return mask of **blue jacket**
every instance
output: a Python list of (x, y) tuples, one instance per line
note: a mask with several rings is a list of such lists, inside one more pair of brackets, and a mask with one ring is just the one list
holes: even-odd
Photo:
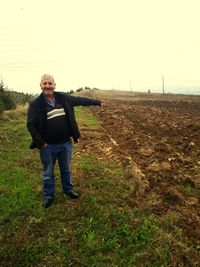
[[(41, 148), (46, 142), (44, 138), (45, 127), (45, 123), (47, 118), (46, 103), (41, 92), (40, 96), (30, 102), (29, 105), (27, 117), (27, 127), (32, 137), (32, 142), (30, 146), (31, 149), (36, 148)], [(80, 134), (76, 120), (74, 112), (74, 107), (77, 106), (101, 105), (101, 100), (93, 99), (82, 97), (73, 96), (69, 94), (61, 92), (54, 92), (55, 98), (61, 105), (64, 109), (66, 114), (68, 115), (70, 127), (70, 134), (73, 138), (76, 143), (80, 137)]]

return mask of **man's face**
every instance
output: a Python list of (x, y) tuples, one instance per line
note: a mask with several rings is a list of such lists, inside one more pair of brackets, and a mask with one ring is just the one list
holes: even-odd
[(48, 97), (51, 97), (54, 93), (54, 92), (56, 85), (52, 77), (47, 77), (43, 78), (40, 84), (41, 90), (42, 90), (44, 95)]

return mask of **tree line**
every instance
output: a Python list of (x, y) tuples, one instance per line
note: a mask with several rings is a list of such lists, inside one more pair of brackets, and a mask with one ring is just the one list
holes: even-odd
[(10, 91), (7, 86), (6, 87), (4, 83), (1, 79), (0, 84), (0, 113), (1, 115), (4, 111), (5, 110), (16, 109), (16, 106), (19, 104), (25, 104), (30, 101), (30, 100), (32, 96), (31, 94), (26, 94), (13, 91)]

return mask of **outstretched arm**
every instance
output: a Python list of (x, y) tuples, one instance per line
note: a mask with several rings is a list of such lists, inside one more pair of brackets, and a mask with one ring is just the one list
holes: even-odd
[(70, 101), (72, 105), (72, 106), (76, 107), (74, 106), (83, 106), (98, 105), (100, 106), (102, 102), (101, 100), (89, 98), (74, 96), (70, 96)]
[(110, 103), (109, 102), (108, 100), (103, 100), (88, 98), (84, 97), (70, 96), (70, 100), (73, 106), (88, 106), (93, 105), (106, 106)]

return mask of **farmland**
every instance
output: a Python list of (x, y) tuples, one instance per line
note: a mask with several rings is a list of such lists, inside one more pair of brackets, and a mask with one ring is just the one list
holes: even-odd
[[(153, 214), (162, 218), (167, 217), (175, 221), (180, 230), (183, 234), (183, 240), (190, 241), (191, 245), (197, 248), (200, 247), (200, 160), (200, 97), (196, 96), (166, 95), (131, 94), (119, 94), (115, 93), (112, 101), (108, 107), (100, 110), (94, 107), (90, 108), (94, 115), (100, 122), (104, 130), (105, 134), (99, 142), (95, 142), (96, 149), (99, 155), (106, 158), (111, 158), (121, 162), (125, 172), (124, 180), (130, 184), (128, 197), (122, 200), (131, 207), (137, 207), (146, 209)], [(95, 135), (90, 138), (96, 140)]]
[(147, 208), (159, 216), (170, 215), (180, 217), (179, 223), (181, 226), (186, 238), (191, 239), (196, 246), (200, 246), (200, 210), (199, 206), (200, 182), (200, 103), (157, 101), (145, 102), (125, 102), (113, 101), (110, 106), (105, 109), (99, 110), (92, 108), (93, 113), (101, 122), (101, 124), (111, 139), (107, 147), (101, 141), (99, 154), (103, 155), (107, 158), (115, 156), (123, 165), (128, 174), (124, 179), (128, 179), (133, 190), (127, 199), (128, 205)]
[[(0, 156), (1, 160), (0, 173), (1, 214), (0, 221), (0, 262), (2, 266), (159, 266), (199, 266), (200, 254), (200, 107), (200, 97), (186, 96), (170, 96), (108, 92), (96, 92), (91, 96), (110, 99), (108, 105), (104, 107), (77, 108), (76, 113), (82, 136), (80, 142), (74, 147), (72, 167), (75, 189), (81, 196), (80, 200), (68, 200), (64, 198), (61, 191), (59, 179), (56, 180), (56, 202), (46, 211), (41, 206), (41, 167), (37, 151), (29, 151), (30, 137), (26, 129), (26, 107), (19, 111), (5, 113), (5, 117), (1, 120), (0, 133)], [(56, 175), (58, 179), (59, 173), (56, 165)]]

